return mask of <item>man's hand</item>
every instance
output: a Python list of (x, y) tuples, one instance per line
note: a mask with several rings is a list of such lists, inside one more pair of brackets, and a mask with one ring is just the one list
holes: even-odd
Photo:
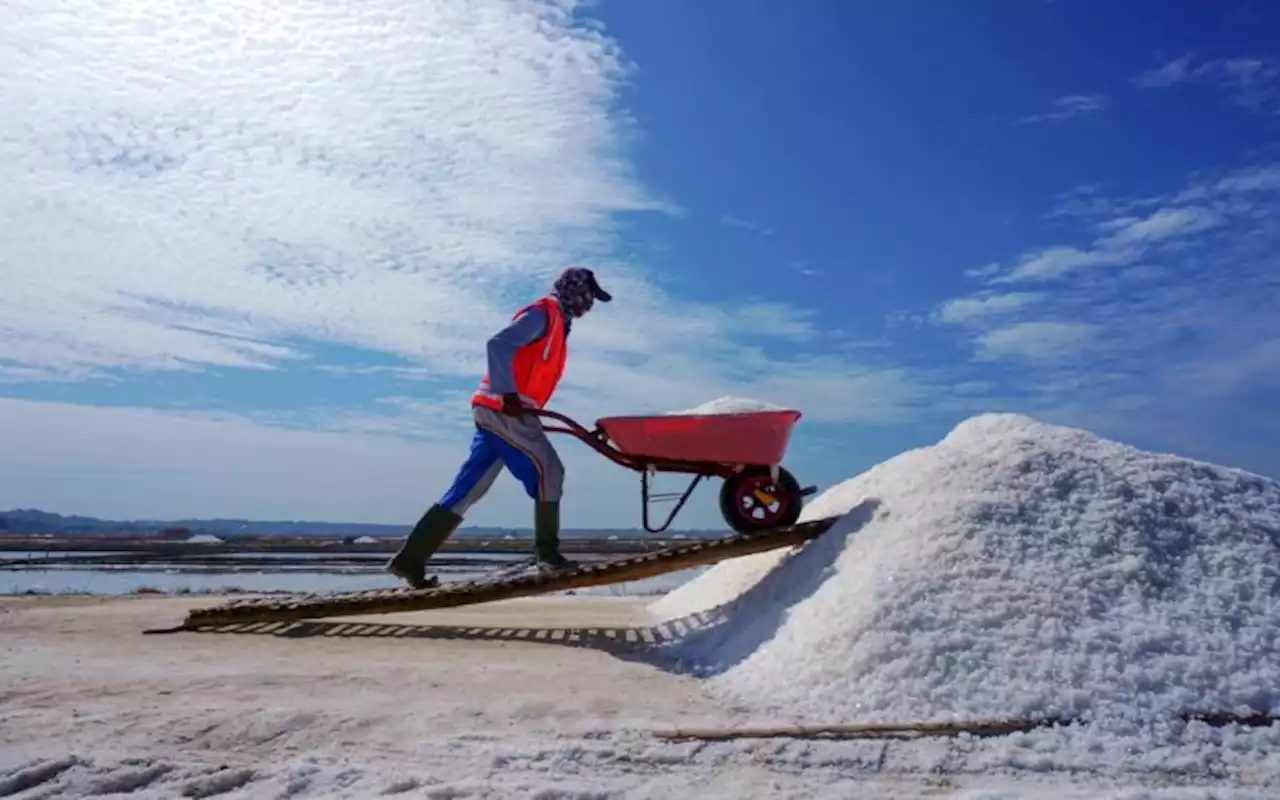
[(508, 393), (503, 395), (502, 414), (519, 419), (523, 417), (524, 407), (520, 400), (518, 393)]

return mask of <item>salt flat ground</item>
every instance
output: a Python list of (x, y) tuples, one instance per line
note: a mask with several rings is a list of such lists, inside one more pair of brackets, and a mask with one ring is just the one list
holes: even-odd
[[(603, 631), (647, 625), (642, 599), (573, 597), (519, 600), (452, 610), (336, 619), (295, 628), (294, 634), (217, 632), (143, 636), (141, 630), (177, 624), (190, 607), (218, 602), (218, 598), (113, 597), (0, 597), (0, 797), (207, 797), (651, 798), (916, 797), (1266, 797), (1275, 789), (1258, 784), (1249, 764), (1190, 761), (1177, 769), (1093, 768), (1055, 764), (1046, 739), (1028, 735), (999, 741), (829, 742), (754, 740), (707, 744), (659, 741), (651, 731), (671, 727), (741, 724), (750, 712), (716, 703), (697, 682), (614, 645)], [(521, 640), (520, 630), (533, 628), (575, 633), (576, 644)]]

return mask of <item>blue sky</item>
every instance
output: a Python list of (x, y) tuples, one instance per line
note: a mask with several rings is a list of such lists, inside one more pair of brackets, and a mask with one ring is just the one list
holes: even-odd
[[(969, 414), (1013, 410), (1152, 448), (1280, 476), (1280, 313), (1277, 212), (1280, 208), (1280, 13), (1261, 3), (774, 3), (761, 0), (571, 4), (523, 0), (417, 5), (390, 0), (299, 10), (243, 0), (212, 14), (68, 2), (64, 15), (11, 8), (0, 31), (0, 270), (7, 288), (0, 367), (0, 504), (106, 516), (235, 516), (409, 522), (445, 488), (470, 436), (466, 396), (481, 370), (484, 339), (567, 263), (592, 263), (619, 299), (580, 324), (558, 408), (580, 418), (684, 409), (724, 395), (750, 396), (805, 411), (787, 462), (804, 481), (829, 486), (901, 451), (934, 442)], [(559, 438), (568, 469), (566, 525), (638, 525), (638, 478)], [(469, 519), (478, 524), (527, 525), (530, 505), (508, 477)], [(712, 491), (704, 490), (683, 525), (719, 528)]]

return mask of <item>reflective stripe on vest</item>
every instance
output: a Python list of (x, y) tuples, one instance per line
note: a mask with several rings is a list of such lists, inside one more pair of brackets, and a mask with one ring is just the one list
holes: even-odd
[[(530, 310), (540, 307), (547, 313), (548, 326), (543, 336), (518, 350), (513, 360), (512, 375), (516, 390), (523, 404), (535, 408), (543, 408), (555, 389), (562, 375), (567, 355), (562, 311), (554, 297), (546, 297), (517, 311), (513, 319)], [(489, 377), (486, 372), (472, 397), (472, 404), (500, 410), (502, 406), (502, 396), (491, 390)]]

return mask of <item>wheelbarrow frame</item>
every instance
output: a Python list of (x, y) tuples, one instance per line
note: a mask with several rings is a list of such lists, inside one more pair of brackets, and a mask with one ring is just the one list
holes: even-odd
[[(545, 432), (571, 435), (619, 466), (639, 472), (641, 476), (642, 525), (648, 533), (660, 533), (666, 531), (703, 479), (717, 477), (727, 480), (735, 478), (749, 465), (732, 465), (719, 462), (655, 457), (631, 453), (614, 446), (603, 428), (598, 426), (590, 430), (566, 415), (546, 409), (525, 408), (525, 412), (543, 418), (543, 428)], [(651, 493), (648, 476), (658, 472), (694, 475), (684, 492)], [(650, 525), (650, 502), (678, 498), (677, 502), (660, 527), (655, 528)], [(799, 489), (796, 501), (817, 491), (815, 485)], [(770, 471), (776, 478), (781, 467), (776, 465)], [(561, 425), (547, 424), (546, 419), (553, 420)]]

